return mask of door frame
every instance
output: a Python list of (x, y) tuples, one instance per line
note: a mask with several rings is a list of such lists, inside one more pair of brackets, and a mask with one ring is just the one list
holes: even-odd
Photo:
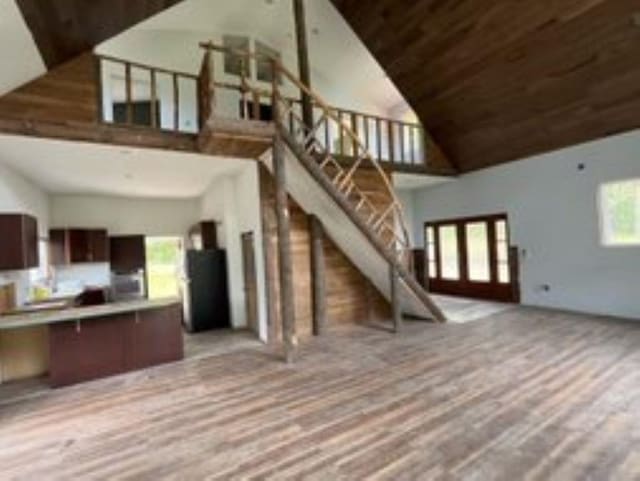
[[(243, 287), (245, 299), (245, 305), (247, 324), (248, 328), (257, 335), (259, 335), (259, 310), (258, 287), (256, 256), (255, 234), (252, 230), (241, 234), (242, 267), (243, 273)], [(253, 299), (251, 299), (251, 293), (249, 287), (249, 281), (248, 277), (251, 271), (253, 278)], [(247, 265), (248, 258), (250, 253), (251, 266)]]
[[(519, 273), (517, 248), (511, 245), (510, 225), (507, 213), (494, 214), (444, 219), (425, 222), (423, 228), (425, 259), (425, 278), (429, 292), (442, 294), (512, 303), (520, 303)], [(490, 282), (474, 281), (469, 279), (466, 239), (466, 224), (485, 222), (487, 226), (487, 236), (489, 251), (489, 265), (491, 277)], [(456, 280), (443, 279), (442, 274), (442, 268), (440, 260), (440, 247), (439, 228), (445, 226), (456, 226), (458, 246), (458, 256), (460, 279)], [(509, 275), (509, 283), (499, 283), (498, 278), (498, 261), (496, 231), (496, 225), (497, 221), (504, 221), (506, 225), (507, 260)], [(427, 228), (434, 228), (434, 259), (430, 259), (427, 232)], [(430, 276), (429, 265), (435, 261), (435, 276)]]

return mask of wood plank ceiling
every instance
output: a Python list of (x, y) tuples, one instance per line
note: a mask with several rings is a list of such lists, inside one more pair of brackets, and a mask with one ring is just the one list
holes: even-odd
[(178, 3), (183, 0), (16, 0), (47, 67), (51, 69), (91, 49), (95, 46), (146, 19)]
[(440, 146), (461, 171), (470, 171), (599, 138), (640, 127), (640, 0), (379, 0), (373, 3), (354, 0), (332, 0), (402, 92)]

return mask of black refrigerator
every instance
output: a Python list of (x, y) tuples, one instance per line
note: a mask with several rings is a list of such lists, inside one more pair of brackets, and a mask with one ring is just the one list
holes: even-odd
[(218, 249), (214, 250), (187, 250), (186, 269), (185, 324), (189, 332), (199, 332), (217, 329), (223, 329), (231, 327), (230, 316), (230, 310), (227, 280), (227, 258), (225, 250)]

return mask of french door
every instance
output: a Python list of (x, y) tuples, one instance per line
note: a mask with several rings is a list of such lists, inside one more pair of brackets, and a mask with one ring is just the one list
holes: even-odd
[(510, 247), (508, 217), (504, 214), (469, 218), (444, 220), (426, 223), (425, 229), (426, 266), (428, 282), (428, 288), (430, 292), (510, 302), (519, 302), (518, 286), (517, 249)]

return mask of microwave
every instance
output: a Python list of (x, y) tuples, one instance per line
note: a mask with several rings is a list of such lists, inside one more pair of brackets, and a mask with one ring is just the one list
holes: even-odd
[(114, 301), (122, 301), (143, 299), (147, 297), (146, 278), (144, 269), (129, 273), (112, 273), (111, 278), (111, 285), (112, 297)]

